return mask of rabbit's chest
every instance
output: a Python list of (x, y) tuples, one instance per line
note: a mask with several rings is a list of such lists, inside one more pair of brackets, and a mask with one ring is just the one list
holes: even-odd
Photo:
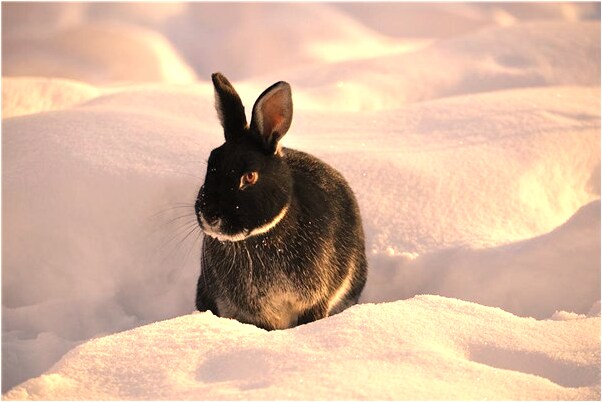
[(230, 298), (223, 297), (216, 300), (220, 316), (236, 319), (239, 321), (253, 324), (262, 327), (266, 325), (278, 329), (284, 329), (296, 325), (299, 314), (302, 310), (302, 306), (298, 297), (293, 293), (280, 290), (277, 290), (260, 295), (256, 294), (254, 298), (249, 299), (251, 292), (244, 297)]
[[(287, 250), (276, 241), (257, 242), (257, 248), (262, 253), (254, 252), (256, 248), (253, 244), (245, 245), (241, 254), (237, 248), (232, 248), (233, 252), (225, 255), (209, 254), (209, 262), (220, 262), (227, 261), (226, 265), (208, 264), (210, 282), (214, 284), (213, 296), (220, 316), (263, 327), (282, 329), (289, 328), (296, 325), (300, 315), (316, 302), (321, 293), (321, 281), (314, 271), (310, 261), (301, 259), (293, 250)], [(237, 265), (229, 265), (230, 261), (235, 261)]]

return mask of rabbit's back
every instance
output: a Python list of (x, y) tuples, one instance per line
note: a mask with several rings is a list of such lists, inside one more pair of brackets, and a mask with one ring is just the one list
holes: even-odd
[(354, 194), (341, 173), (323, 161), (307, 153), (283, 147), (283, 155), (294, 179), (294, 198), (298, 201), (303, 212), (309, 212), (307, 218), (319, 220), (328, 219), (323, 228), (328, 229), (336, 235), (336, 230), (345, 227), (351, 230), (351, 240), (355, 240), (363, 247), (364, 241), (359, 210)]
[(357, 302), (366, 280), (367, 265), (365, 255), (364, 236), (359, 208), (354, 194), (341, 173), (319, 159), (309, 154), (291, 149), (283, 149), (284, 155), (294, 178), (294, 199), (298, 202), (297, 235), (303, 238), (314, 237), (308, 249), (314, 250), (320, 257), (322, 264), (318, 263), (315, 268), (321, 279), (321, 285), (328, 288), (327, 294), (328, 314), (334, 314)]

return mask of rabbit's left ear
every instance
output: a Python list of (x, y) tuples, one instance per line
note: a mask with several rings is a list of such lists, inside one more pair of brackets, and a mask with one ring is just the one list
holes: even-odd
[(281, 81), (272, 85), (261, 94), (255, 103), (252, 113), (251, 126), (251, 131), (256, 132), (259, 134), (269, 153), (278, 153), (278, 143), (288, 130), (291, 124), (293, 109), (291, 90), (290, 84)]
[(221, 73), (217, 72), (212, 74), (212, 80), (214, 85), (215, 97), (215, 106), (221, 123), (224, 129), (225, 137), (227, 141), (242, 133), (247, 126), (246, 118), (242, 101), (234, 88), (227, 78)]

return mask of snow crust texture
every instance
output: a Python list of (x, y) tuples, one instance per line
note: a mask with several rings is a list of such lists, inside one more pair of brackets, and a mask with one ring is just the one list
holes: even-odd
[[(598, 3), (378, 4), (2, 3), (2, 155), (2, 399), (600, 399), (600, 7)], [(284, 79), (292, 85), (295, 116), (282, 145), (315, 154), (342, 172), (358, 198), (366, 235), (370, 277), (359, 304), (336, 316), (289, 330), (268, 332), (206, 313), (192, 313), (202, 238), (192, 210), (210, 151), (224, 141), (215, 111), (210, 72), (221, 71), (233, 81), (249, 111), (256, 97), (271, 83)]]

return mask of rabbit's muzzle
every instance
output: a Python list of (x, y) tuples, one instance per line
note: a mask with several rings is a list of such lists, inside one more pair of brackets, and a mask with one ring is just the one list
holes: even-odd
[(231, 223), (230, 219), (226, 219), (216, 205), (220, 205), (218, 203), (209, 201), (204, 185), (202, 186), (197, 197), (195, 204), (195, 212), (198, 223), (205, 235), (215, 238), (220, 241), (236, 241), (245, 239), (248, 232), (244, 230), (238, 231), (230, 227), (232, 223)]

